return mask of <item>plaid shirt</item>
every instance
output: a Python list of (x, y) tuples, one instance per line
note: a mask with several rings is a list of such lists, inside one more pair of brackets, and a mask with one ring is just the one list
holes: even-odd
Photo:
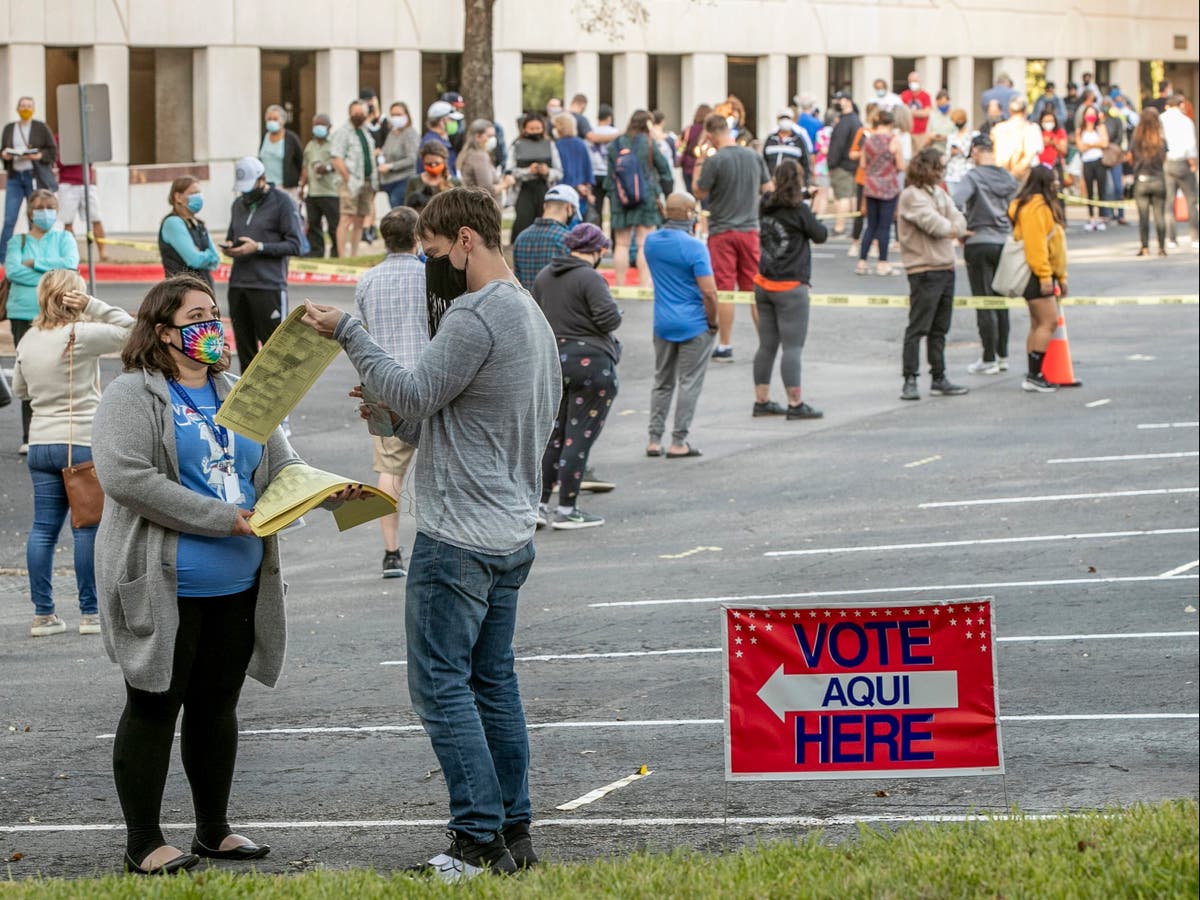
[(415, 255), (407, 253), (389, 253), (385, 260), (362, 275), (356, 287), (355, 298), (361, 317), (372, 337), (393, 359), (405, 368), (413, 368), (429, 341), (424, 264)]
[(566, 245), (566, 239), (570, 231), (565, 224), (549, 218), (538, 218), (534, 223), (522, 231), (513, 245), (514, 272), (523, 287), (531, 291), (536, 277), (542, 269), (550, 263), (553, 258), (570, 254)]

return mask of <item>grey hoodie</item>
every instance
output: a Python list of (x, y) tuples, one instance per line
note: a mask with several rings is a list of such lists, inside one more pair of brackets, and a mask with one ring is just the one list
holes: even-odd
[(966, 216), (968, 230), (975, 233), (966, 239), (966, 244), (981, 244), (985, 243), (1002, 244), (1011, 233), (1012, 226), (1007, 214), (1008, 207), (1018, 190), (1018, 183), (1006, 170), (994, 165), (983, 165), (969, 170), (953, 189), (952, 197), (955, 204)]

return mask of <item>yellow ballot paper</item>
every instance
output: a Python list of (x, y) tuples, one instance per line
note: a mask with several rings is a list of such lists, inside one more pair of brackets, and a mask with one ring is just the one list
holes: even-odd
[(299, 322), (305, 310), (303, 304), (292, 311), (266, 342), (224, 401), (215, 418), (216, 422), (264, 445), (273, 431), (294, 408), (323, 372), (337, 356), (341, 348), (337, 342), (320, 336), (309, 327)]
[[(274, 534), (305, 514), (328, 500), (328, 496), (358, 482), (296, 462), (282, 469), (258, 500), (248, 523), (255, 536), (264, 537)], [(332, 512), (338, 527), (342, 531), (395, 512), (397, 503), (388, 495), (374, 487), (363, 486), (364, 499), (345, 502)]]

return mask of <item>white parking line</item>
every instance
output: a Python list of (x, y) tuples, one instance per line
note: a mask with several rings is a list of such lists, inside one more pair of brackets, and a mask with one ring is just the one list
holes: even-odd
[(1200, 637), (1200, 631), (1177, 631), (1173, 632), (1106, 633), (1100, 633), (1065, 635), (1040, 635), (997, 637), (996, 642), (1044, 642), (1090, 640), (1116, 640), (1153, 639), (1183, 637)]
[(956, 501), (929, 502), (920, 504), (918, 508), (924, 509), (1022, 503), (1086, 499), (1101, 499), (1122, 497), (1179, 494), (1200, 492), (1200, 487), (1186, 487), (1182, 488), (1154, 489), (1073, 494), (1009, 497)]
[(782, 557), (827, 554), (941, 548), (1038, 542), (1069, 541), (1091, 539), (1103, 539), (1200, 533), (1200, 528), (1174, 528), (1170, 529), (1138, 530), (1111, 532), (1064, 534), (915, 543), (771, 551), (762, 553), (766, 557)]
[(571, 811), (596, 801), (612, 792), (653, 774), (652, 770), (647, 770), (635, 773), (589, 792), (575, 799), (555, 807), (561, 811)]
[(664, 605), (738, 603), (869, 595), (873, 594), (914, 593), (940, 591), (961, 591), (1001, 588), (1047, 587), (1073, 585), (1096, 585), (1184, 580), (1195, 580), (1200, 577), (1196, 575), (1167, 576), (1166, 575), (1095, 578), (1062, 579), (934, 585), (818, 591), (772, 594), (715, 596), (709, 597), (597, 602), (589, 604), (589, 608), (634, 607)]
[(1132, 713), (1130, 714), (1078, 714), (1056, 715), (1016, 715), (1000, 716), (1000, 721), (1019, 722), (1080, 721), (1133, 720), (1200, 719), (1200, 713)]
[(1134, 461), (1179, 458), (1191, 458), (1200, 457), (1200, 451), (1181, 451), (1173, 452), (1084, 457), (1072, 458), (1056, 458), (1047, 460), (1047, 464), (1063, 464), (1099, 462)]
[(1200, 560), (1195, 560), (1164, 573), (1161, 577), (1173, 577), (1187, 572), (1194, 568), (1200, 567)]
[(1093, 401), (1084, 404), (1086, 408), (1095, 408), (1107, 405), (1112, 402), (1110, 398), (1104, 398)]
[(1195, 428), (1200, 427), (1200, 422), (1170, 422), (1166, 423), (1148, 423), (1140, 424), (1136, 427), (1143, 430), (1152, 429), (1183, 428)]

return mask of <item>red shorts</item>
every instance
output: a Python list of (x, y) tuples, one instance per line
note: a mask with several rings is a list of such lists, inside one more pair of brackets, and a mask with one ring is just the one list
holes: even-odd
[(754, 280), (758, 273), (760, 254), (759, 232), (755, 231), (729, 231), (709, 236), (707, 244), (718, 291), (728, 291), (737, 290), (750, 292), (754, 291)]

